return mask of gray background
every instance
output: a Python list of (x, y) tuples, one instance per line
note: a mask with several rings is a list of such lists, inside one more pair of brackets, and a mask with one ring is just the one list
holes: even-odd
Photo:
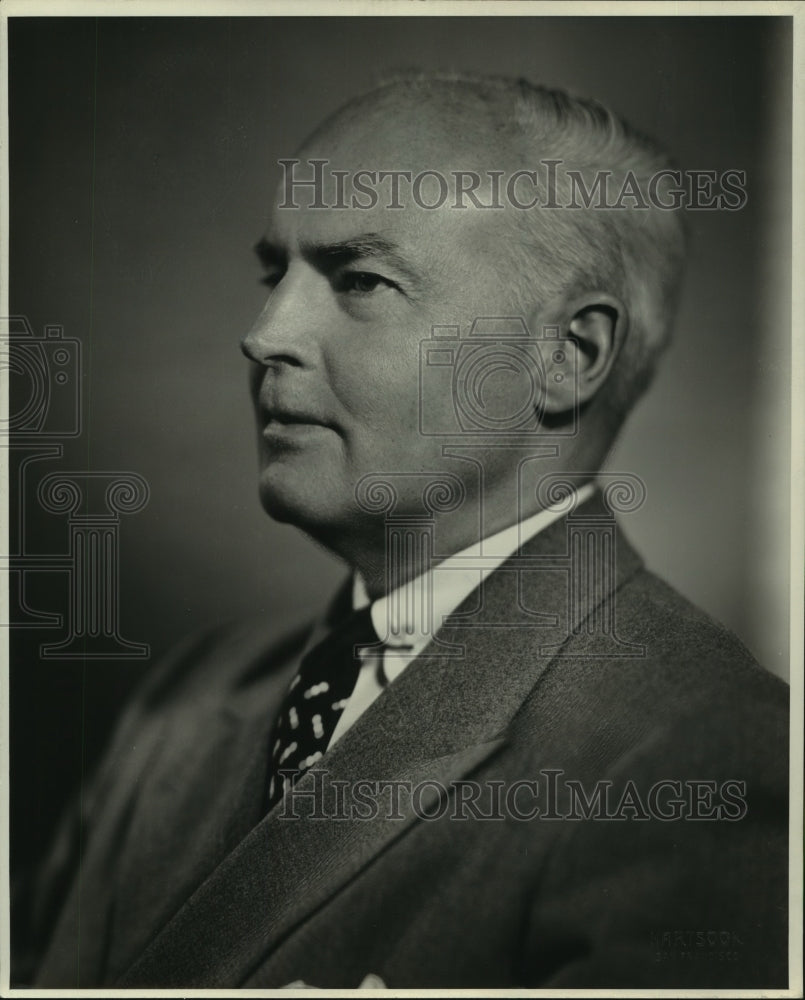
[[(269, 522), (257, 501), (255, 441), (246, 389), (246, 365), (237, 345), (264, 300), (252, 246), (263, 230), (278, 173), (276, 165), (326, 113), (392, 70), (415, 67), (519, 74), (595, 96), (668, 145), (685, 168), (748, 171), (749, 202), (742, 211), (689, 213), (694, 242), (675, 343), (652, 391), (631, 419), (609, 468), (639, 473), (648, 487), (647, 503), (624, 526), (652, 568), (738, 633), (762, 662), (783, 676), (787, 669), (787, 501), (790, 260), (790, 20), (781, 18), (418, 18), (10, 20), (11, 119), (11, 307), (34, 324), (60, 323), (84, 344), (84, 436), (68, 447), (61, 467), (137, 471), (151, 484), (150, 506), (122, 524), (122, 625), (127, 639), (150, 642), (155, 656), (188, 631), (243, 614), (262, 614), (269, 634), (307, 616), (328, 597), (344, 570), (295, 531)], [(41, 636), (30, 636), (12, 679), (13, 752), (20, 794), (14, 829), (25, 853), (100, 745), (124, 696), (148, 663), (40, 663), (35, 652)], [(38, 514), (34, 504), (26, 513), (34, 531)], [(30, 777), (40, 784), (32, 801)]]

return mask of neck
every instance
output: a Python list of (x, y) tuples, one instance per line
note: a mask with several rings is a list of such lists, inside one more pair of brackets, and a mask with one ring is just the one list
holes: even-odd
[(448, 512), (415, 511), (409, 516), (399, 516), (400, 512), (392, 512), (388, 518), (374, 518), (370, 524), (362, 522), (332, 538), (317, 537), (319, 541), (342, 558), (361, 575), (370, 598), (375, 600), (432, 568), (443, 560), (537, 513), (554, 501), (540, 497), (539, 483), (546, 475), (564, 473), (576, 489), (593, 477), (603, 457), (578, 448), (571, 462), (567, 456), (537, 458), (532, 452), (510, 463), (506, 473), (491, 477), (470, 446), (460, 446), (450, 451), (449, 457), (462, 462), (462, 479), (468, 491), (465, 500), (456, 510)]

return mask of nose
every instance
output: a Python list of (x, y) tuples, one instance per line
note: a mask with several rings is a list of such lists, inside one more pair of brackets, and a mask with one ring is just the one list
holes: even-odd
[(312, 363), (313, 339), (310, 335), (310, 316), (299, 287), (294, 285), (287, 274), (281, 282), (270, 294), (261, 312), (248, 332), (241, 342), (241, 350), (248, 359), (264, 367), (280, 366), (303, 367)]

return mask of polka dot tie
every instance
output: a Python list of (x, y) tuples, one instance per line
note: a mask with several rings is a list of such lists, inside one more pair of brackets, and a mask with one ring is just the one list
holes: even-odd
[(285, 696), (272, 733), (267, 810), (271, 809), (300, 776), (323, 756), (343, 711), (355, 686), (361, 665), (358, 647), (378, 642), (371, 622), (370, 608), (366, 607), (350, 616), (304, 656)]

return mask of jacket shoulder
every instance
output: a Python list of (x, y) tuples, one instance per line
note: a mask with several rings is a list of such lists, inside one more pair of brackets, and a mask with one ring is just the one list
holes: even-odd
[[(555, 741), (559, 756), (582, 757), (604, 769), (643, 746), (659, 762), (672, 746), (690, 748), (701, 761), (745, 760), (762, 755), (784, 774), (787, 765), (789, 685), (759, 665), (740, 639), (652, 573), (641, 568), (607, 599), (614, 601), (614, 630), (621, 648), (614, 651), (591, 630), (580, 629), (558, 652), (523, 705), (520, 722), (528, 721), (523, 732), (539, 732)], [(533, 740), (522, 737), (523, 748)], [(666, 738), (671, 741), (660, 751)]]
[(616, 606), (616, 617), (619, 633), (645, 648), (645, 660), (672, 671), (675, 685), (686, 682), (707, 688), (709, 684), (757, 688), (785, 696), (788, 685), (759, 664), (751, 652), (736, 635), (653, 573), (643, 568), (633, 575), (613, 596)]

